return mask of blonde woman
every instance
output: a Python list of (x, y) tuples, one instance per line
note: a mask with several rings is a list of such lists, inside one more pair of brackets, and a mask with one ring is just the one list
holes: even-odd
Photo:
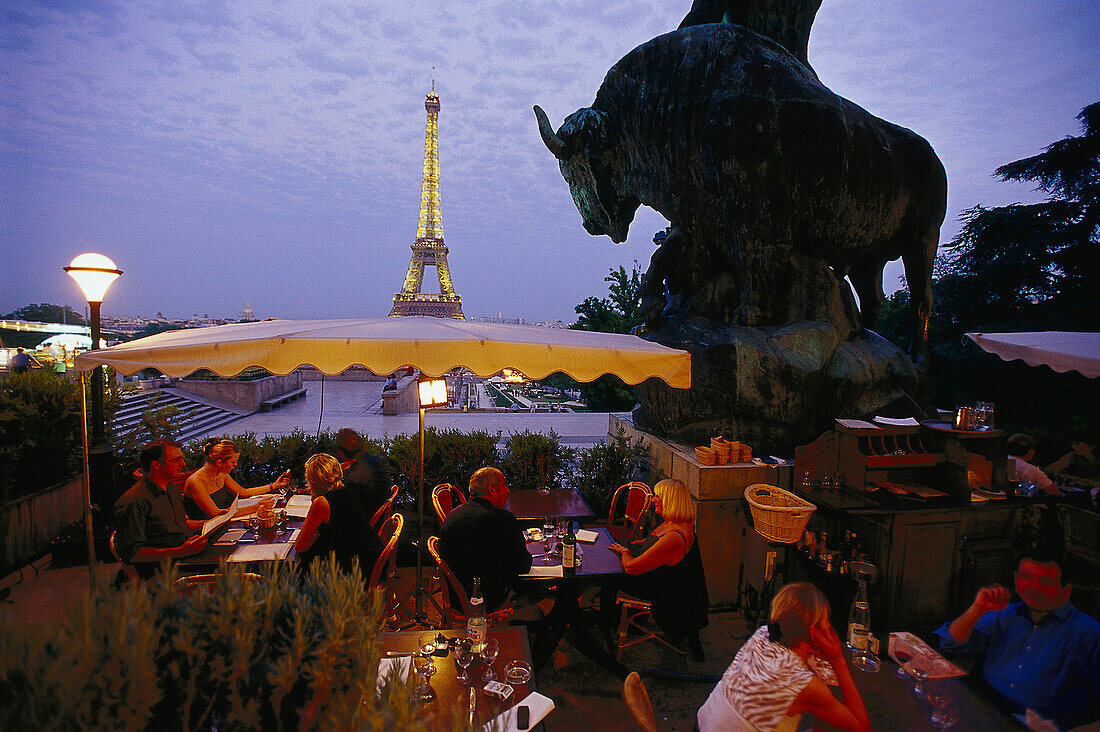
[[(722, 730), (756, 730), (761, 732), (796, 730), (802, 713), (810, 713), (831, 727), (859, 732), (870, 731), (869, 719), (843, 654), (839, 638), (829, 622), (828, 604), (821, 592), (810, 583), (791, 583), (777, 591), (771, 605), (770, 623), (758, 629), (741, 648), (719, 682), (697, 714), (698, 729), (702, 732)], [(837, 701), (825, 683), (811, 668), (810, 656), (828, 661), (834, 670), (844, 701)]]
[(652, 602), (654, 619), (674, 643), (685, 639), (694, 657), (701, 661), (703, 655), (697, 632), (708, 624), (707, 611), (709, 604), (704, 573), (695, 532), (696, 504), (682, 481), (672, 479), (659, 481), (654, 488), (653, 511), (663, 520), (644, 539), (627, 546), (615, 543), (608, 548), (618, 554), (626, 577), (604, 587), (600, 597), (603, 624), (608, 631), (617, 625), (615, 597), (619, 589)]
[(187, 517), (201, 519), (224, 514), (236, 496), (247, 497), (284, 489), (290, 482), (290, 471), (286, 471), (272, 483), (252, 488), (244, 488), (229, 474), (237, 466), (240, 450), (233, 441), (215, 439), (203, 444), (204, 464), (187, 478), (184, 488), (184, 507)]
[(339, 461), (331, 455), (320, 453), (312, 456), (305, 462), (305, 478), (312, 497), (312, 503), (294, 545), (302, 567), (306, 567), (315, 559), (332, 553), (343, 571), (351, 573), (355, 560), (358, 560), (360, 573), (365, 579), (369, 576), (383, 547), (377, 533), (369, 526), (369, 519), (353, 492), (343, 487), (343, 471)]

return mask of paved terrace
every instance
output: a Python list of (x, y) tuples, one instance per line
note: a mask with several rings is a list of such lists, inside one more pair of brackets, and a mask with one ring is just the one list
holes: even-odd
[[(308, 389), (305, 397), (266, 413), (256, 413), (217, 429), (203, 437), (253, 432), (259, 435), (284, 435), (298, 429), (311, 434), (318, 430), (333, 431), (346, 427), (373, 438), (403, 434), (415, 434), (418, 430), (418, 414), (383, 415), (381, 411), (382, 381), (326, 381), (323, 385), (323, 411), (322, 409), (322, 381), (307, 381), (302, 384)], [(553, 430), (568, 447), (585, 447), (604, 439), (608, 431), (608, 413), (480, 412), (438, 411), (426, 412), (425, 425), (444, 429), (501, 431), (503, 437), (525, 430), (546, 434)], [(483, 396), (483, 403), (491, 403), (487, 396)]]

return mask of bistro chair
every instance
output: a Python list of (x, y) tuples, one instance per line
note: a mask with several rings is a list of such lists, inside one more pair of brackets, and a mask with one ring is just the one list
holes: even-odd
[(393, 503), (397, 494), (400, 490), (400, 486), (392, 485), (390, 494), (388, 498), (378, 509), (369, 521), (371, 528), (380, 533), (380, 527), (383, 521), (391, 515)]
[[(174, 587), (181, 596), (192, 597), (198, 590), (204, 590), (209, 594), (215, 594), (219, 575), (211, 573), (179, 577), (175, 582)], [(242, 575), (242, 582), (262, 582), (266, 579), (258, 574), (245, 571)]]
[[(446, 629), (456, 623), (460, 625), (464, 624), (472, 609), (467, 593), (465, 589), (439, 554), (438, 547), (439, 537), (434, 536), (428, 538), (426, 542), (428, 550), (445, 580), (459, 601), (460, 608), (453, 607), (450, 593), (445, 590), (441, 593), (443, 603), (442, 624)], [(505, 606), (486, 615), (487, 624), (492, 627), (507, 625), (514, 613), (514, 609), (509, 599)]]
[[(638, 539), (646, 514), (650, 507), (654, 491), (645, 483), (634, 481), (620, 486), (613, 495), (606, 523), (606, 527), (616, 542), (625, 544)], [(621, 516), (616, 515), (621, 510)]]
[(654, 713), (648, 693), (640, 676), (637, 671), (631, 671), (625, 679), (622, 692), (623, 698), (638, 728), (643, 732), (656, 732), (656, 722)]
[(390, 582), (394, 572), (394, 562), (396, 555), (396, 550), (404, 524), (404, 517), (398, 513), (393, 513), (380, 527), (379, 534), (384, 546), (383, 550), (374, 564), (369, 580), (371, 588), (379, 588), (382, 592), (382, 597), (384, 605), (383, 622), (387, 624), (392, 624), (398, 621), (400, 604)]
[(112, 531), (108, 542), (111, 553), (120, 564), (128, 580), (132, 582), (140, 583), (142, 580), (135, 567), (130, 563), (124, 560), (117, 551), (116, 544), (116, 537), (117, 531)]
[(439, 523), (441, 527), (447, 516), (455, 507), (466, 502), (466, 498), (460, 490), (452, 484), (447, 483), (443, 483), (436, 486), (432, 489), (431, 498)]
[[(652, 603), (632, 596), (620, 591), (615, 601), (620, 609), (620, 619), (616, 639), (615, 659), (620, 660), (624, 648), (649, 640), (654, 640), (666, 646), (681, 655), (687, 655), (686, 651), (681, 650), (664, 638), (657, 629), (646, 622), (652, 616)], [(687, 639), (690, 648), (696, 660), (703, 660), (701, 645), (697, 633)], [(630, 638), (633, 632), (637, 637)]]

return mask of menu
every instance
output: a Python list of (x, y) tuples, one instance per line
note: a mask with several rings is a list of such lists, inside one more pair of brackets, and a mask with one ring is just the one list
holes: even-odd
[[(944, 658), (918, 637), (908, 632), (892, 632), (889, 636), (889, 654), (893, 660), (901, 666), (923, 670), (927, 673), (929, 679), (939, 679), (963, 676), (967, 673)], [(910, 659), (903, 664), (898, 658), (898, 650), (909, 653)]]
[(237, 512), (238, 508), (239, 497), (235, 497), (233, 502), (226, 512), (216, 517), (210, 519), (204, 522), (201, 535), (205, 536), (223, 525), (234, 518)]
[(290, 542), (274, 544), (244, 544), (238, 545), (231, 555), (227, 558), (226, 562), (241, 562), (271, 560), (282, 560), (286, 558), (293, 544)]

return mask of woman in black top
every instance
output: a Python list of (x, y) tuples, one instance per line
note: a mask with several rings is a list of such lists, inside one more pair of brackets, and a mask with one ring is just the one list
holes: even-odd
[(357, 559), (362, 577), (368, 579), (383, 548), (378, 535), (369, 525), (369, 519), (353, 493), (343, 487), (343, 472), (338, 459), (324, 453), (311, 456), (305, 463), (305, 478), (313, 500), (303, 525), (295, 542), (295, 548), (304, 569), (316, 558), (334, 554), (337, 562), (343, 571), (350, 573)]
[(616, 611), (615, 598), (619, 589), (635, 596), (653, 602), (653, 618), (674, 643), (685, 638), (696, 660), (702, 660), (702, 651), (697, 632), (708, 624), (707, 611), (709, 603), (702, 563), (695, 532), (695, 504), (685, 485), (680, 480), (666, 479), (657, 483), (654, 489), (653, 508), (662, 521), (645, 539), (627, 546), (612, 544), (609, 549), (619, 554), (625, 575), (619, 582), (606, 585), (600, 595), (601, 612), (608, 623), (612, 622)]

